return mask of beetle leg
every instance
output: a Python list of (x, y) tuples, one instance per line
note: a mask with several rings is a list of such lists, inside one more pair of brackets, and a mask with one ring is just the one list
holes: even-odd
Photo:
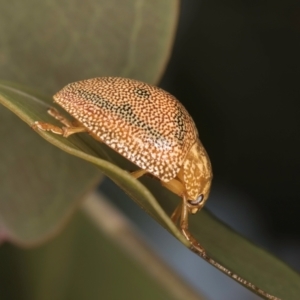
[(67, 127), (72, 127), (74, 126), (73, 122), (69, 120), (60, 113), (56, 108), (52, 107), (50, 108), (49, 108), (47, 112), (48, 112), (49, 116), (50, 115), (57, 120)]
[(47, 113), (60, 122), (65, 126), (61, 127), (48, 123), (37, 121), (32, 125), (32, 128), (36, 130), (49, 131), (55, 134), (61, 135), (65, 137), (67, 137), (73, 134), (83, 132), (87, 132), (88, 130), (84, 127), (77, 121), (72, 122), (62, 115), (56, 108), (52, 107), (48, 109)]
[(180, 181), (176, 179), (172, 179), (171, 181), (165, 182), (161, 181), (161, 184), (172, 192), (181, 197), (185, 193), (185, 189), (183, 185)]
[[(179, 196), (183, 197), (184, 193), (185, 193), (185, 189), (182, 183), (177, 179), (172, 179), (171, 181), (165, 182), (161, 181), (161, 184), (165, 187), (171, 191), (175, 194), (179, 195)], [(181, 202), (176, 208), (172, 214), (171, 217), (172, 221), (176, 224), (178, 223), (178, 220), (180, 216), (181, 216), (183, 203)]]
[(180, 203), (175, 209), (171, 216), (171, 219), (175, 225), (177, 225), (179, 217), (180, 217), (182, 209), (182, 202), (180, 202)]
[(86, 128), (82, 126), (77, 126), (79, 127), (62, 127), (63, 131), (63, 136), (66, 137), (67, 137), (73, 134), (84, 132), (88, 132), (87, 128)]
[(82, 126), (74, 127), (59, 127), (52, 124), (38, 121), (36, 121), (32, 126), (32, 128), (36, 130), (49, 131), (55, 134), (61, 135), (65, 137), (67, 137), (73, 134), (81, 132), (87, 132), (87, 130), (86, 128)]
[(59, 135), (63, 135), (63, 129), (59, 127), (52, 124), (43, 122), (35, 121), (33, 125), (31, 126), (34, 130), (51, 131), (51, 132)]
[(139, 170), (134, 171), (130, 173), (133, 177), (137, 179), (141, 177), (142, 176), (147, 173), (147, 171), (143, 169), (139, 169)]
[(192, 245), (192, 249), (194, 249), (198, 252), (205, 253), (205, 250), (192, 235), (189, 231), (188, 226), (188, 211), (187, 200), (185, 196), (183, 196), (183, 201), (181, 214), (180, 225), (180, 229), (182, 233), (185, 237), (191, 244)]

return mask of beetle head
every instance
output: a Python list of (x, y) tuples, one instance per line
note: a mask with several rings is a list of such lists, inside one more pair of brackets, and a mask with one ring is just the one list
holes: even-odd
[(195, 214), (199, 210), (203, 207), (205, 203), (208, 198), (210, 190), (212, 178), (213, 177), (212, 172), (211, 164), (208, 156), (204, 148), (198, 139), (187, 155), (183, 165), (182, 172), (183, 170), (182, 178), (185, 188), (187, 196), (187, 202), (189, 213)]

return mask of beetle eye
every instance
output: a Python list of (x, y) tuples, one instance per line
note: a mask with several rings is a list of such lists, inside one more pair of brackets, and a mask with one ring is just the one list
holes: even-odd
[(195, 205), (195, 206), (200, 204), (203, 200), (204, 198), (203, 194), (199, 195), (199, 197), (195, 200), (189, 200), (188, 202), (193, 205)]

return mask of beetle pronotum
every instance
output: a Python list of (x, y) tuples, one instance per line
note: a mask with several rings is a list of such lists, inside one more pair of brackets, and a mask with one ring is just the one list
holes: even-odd
[(65, 109), (76, 121), (72, 122), (63, 117), (56, 109), (50, 109), (49, 113), (63, 124), (62, 129), (52, 124), (36, 121), (34, 127), (41, 130), (45, 130), (68, 137), (69, 135), (81, 132), (87, 132), (94, 138), (106, 144), (120, 154), (138, 166), (140, 169), (130, 174), (137, 178), (145, 174), (149, 173), (158, 178), (165, 187), (181, 197), (182, 201), (175, 210), (171, 217), (174, 222), (178, 224), (183, 234), (194, 246), (203, 251), (201, 247), (188, 231), (188, 213), (194, 214), (204, 206), (209, 194), (212, 177), (212, 172), (209, 158), (199, 139), (196, 127), (191, 117), (181, 103), (173, 96), (160, 88), (135, 80), (116, 77), (98, 77), (69, 84), (60, 91), (54, 95), (55, 102)]

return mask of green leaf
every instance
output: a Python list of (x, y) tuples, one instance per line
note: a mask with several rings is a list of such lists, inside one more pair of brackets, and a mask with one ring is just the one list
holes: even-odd
[[(190, 218), (192, 231), (195, 236), (204, 247), (210, 256), (228, 268), (268, 293), (284, 299), (297, 299), (300, 292), (300, 279), (299, 275), (277, 259), (249, 242), (235, 233), (204, 210), (196, 215)], [(67, 139), (47, 132), (37, 132), (51, 143), (65, 151), (97, 165), (103, 173), (112, 179), (123, 189), (143, 208), (149, 213), (163, 226), (187, 246), (189, 245), (165, 213), (170, 213), (180, 199), (161, 186), (159, 182), (150, 178), (142, 178), (142, 182), (147, 186), (159, 201), (164, 209), (161, 208), (146, 187), (132, 177), (126, 170), (133, 170), (134, 166), (129, 162), (103, 144), (97, 142), (86, 134), (74, 135)], [(31, 126), (36, 117), (40, 113), (39, 120), (55, 123), (46, 112), (46, 106), (39, 101), (28, 92), (16, 86), (2, 83), (0, 87), (0, 102), (13, 111)], [(108, 161), (116, 162), (121, 169), (113, 164)]]
[(214, 259), (223, 265), (248, 281), (254, 284), (261, 289), (281, 299), (294, 300), (299, 299), (300, 291), (300, 275), (280, 260), (263, 249), (258, 247), (239, 235), (214, 217), (206, 211), (191, 219), (191, 229), (195, 236)]
[[(28, 245), (33, 243), (40, 242), (57, 231), (76, 208), (84, 193), (93, 187), (99, 182), (101, 175), (97, 169), (86, 162), (77, 159), (53, 147), (38, 137), (34, 131), (12, 113), (0, 105), (0, 117), (1, 121), (0, 134), (1, 143), (0, 152), (0, 176), (1, 180), (0, 195), (0, 240), (9, 240), (19, 244)], [(11, 110), (16, 103), (20, 104), (20, 110), (22, 110), (21, 119), (28, 122), (30, 118), (30, 109), (34, 112), (32, 116), (39, 113), (39, 109), (45, 111), (45, 104), (40, 104), (35, 96), (30, 96), (33, 101), (31, 103), (33, 107), (29, 106), (24, 96), (20, 90), (10, 91), (1, 87), (1, 102), (6, 99), (14, 100), (14, 104), (3, 101)]]

